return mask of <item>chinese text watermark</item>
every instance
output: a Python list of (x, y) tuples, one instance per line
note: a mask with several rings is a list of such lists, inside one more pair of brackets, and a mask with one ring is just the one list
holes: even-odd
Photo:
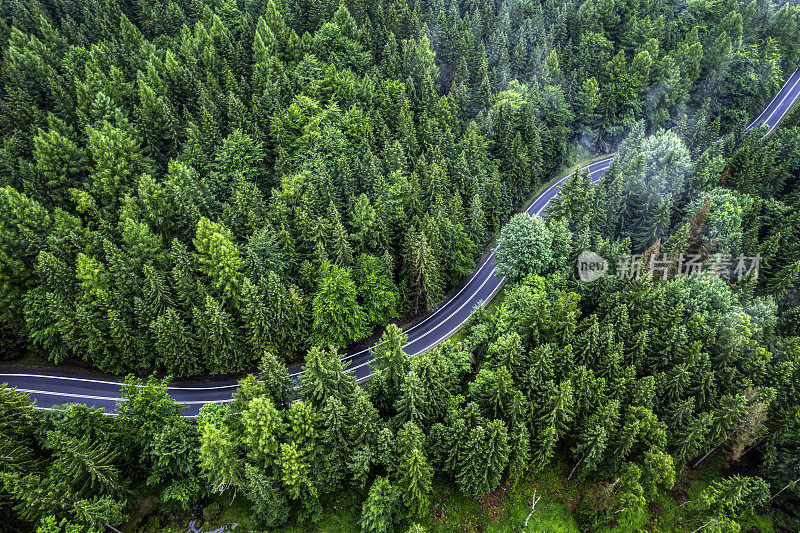
[[(618, 255), (613, 265), (613, 275), (619, 280), (634, 280), (646, 275), (656, 279), (666, 279), (699, 275), (705, 273), (726, 280), (741, 280), (746, 277), (757, 280), (761, 257), (760, 253), (751, 256), (717, 253), (706, 256), (701, 254), (664, 254), (656, 255), (640, 254)], [(586, 250), (579, 255), (577, 267), (579, 278), (585, 282), (591, 282), (601, 278), (611, 269), (608, 261), (594, 252)]]

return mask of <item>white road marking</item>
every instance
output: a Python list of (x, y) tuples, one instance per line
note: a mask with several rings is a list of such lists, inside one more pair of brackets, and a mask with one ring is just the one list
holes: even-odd
[[(470, 317), (471, 313), (468, 317), (445, 335), (437, 340), (432, 344), (415, 354), (416, 355), (423, 353), (447, 339), (453, 333), (462, 327)], [(532, 202), (531, 207), (537, 200), (545, 195), (554, 187), (558, 186), (573, 174), (567, 174), (550, 186)], [(474, 296), (468, 299), (452, 313), (441, 321), (442, 325), (446, 322), (473, 300)], [(485, 281), (480, 285), (476, 291), (476, 296), (486, 283), (495, 277), (496, 267), (494, 267)], [(402, 346), (404, 348), (435, 332), (437, 328), (435, 327), (413, 341), (409, 342)], [(588, 170), (592, 165), (604, 163), (613, 159), (614, 155), (581, 168), (580, 170)], [(489, 302), (498, 289), (501, 287), (505, 278), (504, 276), (498, 285), (485, 301), (484, 305)], [(347, 372), (354, 371), (365, 366), (369, 365), (372, 361), (367, 361), (354, 367), (348, 368)], [(590, 175), (607, 169), (609, 165), (590, 172)], [(373, 374), (357, 379), (358, 382), (365, 380)], [(549, 204), (549, 200), (537, 213), (538, 216), (544, 208)], [(494, 257), (494, 252), (487, 259)], [(479, 302), (474, 302), (474, 305)]]
[[(121, 388), (124, 384), (124, 382), (98, 380), (87, 378), (81, 378), (60, 376), (56, 375), (40, 374), (14, 373), (0, 373), (0, 377), (21, 377), (42, 378), (75, 381), (113, 385), (117, 385)], [(239, 385), (221, 385), (223, 386), (193, 387), (168, 386), (168, 390), (216, 390), (227, 389), (232, 387), (236, 387)], [(147, 386), (145, 382), (144, 384), (135, 384), (135, 386), (143, 388)]]
[[(123, 399), (120, 397), (112, 397), (88, 395), (83, 394), (47, 391), (38, 390), (13, 387), (6, 387), (6, 390), (14, 389), (17, 391), (32, 394), (37, 394), (45, 396), (53, 396), (88, 399), (103, 401), (112, 401), (117, 402)], [(229, 403), (233, 401), (231, 397), (230, 399), (210, 400), (178, 401), (175, 403), (192, 405), (194, 404), (217, 403)]]
[[(50, 375), (14, 373), (0, 373), (0, 377), (27, 377), (53, 379), (121, 386), (122, 382)], [(45, 391), (30, 389), (16, 388), (17, 391), (46, 396), (56, 396), (70, 398), (79, 398), (88, 400), (111, 401), (118, 402), (122, 398), (69, 393)], [(441, 321), (442, 325), (468, 305), (473, 299), (490, 280), (495, 279), (496, 267), (494, 267), (472, 296)], [(470, 313), (467, 318), (415, 355), (422, 354), (443, 342), (464, 325), (468, 321), (472, 314)], [(464, 285), (448, 302), (453, 301), (464, 291), (483, 269), (487, 262), (495, 258), (492, 251)], [(204, 387), (168, 387), (168, 391), (187, 390), (199, 391), (206, 390), (218, 390), (236, 388), (238, 384)], [(594, 170), (590, 168), (613, 160), (613, 155), (584, 166), (579, 170), (584, 171), (588, 170), (590, 175), (606, 170), (610, 164)], [(567, 174), (551, 185), (531, 202), (531, 206), (525, 211), (527, 213), (537, 201), (548, 193), (555, 187), (559, 186), (573, 174)], [(505, 279), (504, 276), (486, 299), (479, 300), (473, 304), (484, 306), (488, 304), (502, 286)], [(209, 400), (181, 401), (177, 403), (192, 405), (211, 403), (230, 403), (234, 399)], [(404, 334), (425, 323), (437, 314), (433, 313), (404, 332)], [(346, 361), (379, 345), (374, 345), (342, 358)], [(413, 341), (405, 344), (404, 348), (434, 332), (439, 328), (435, 327)], [(348, 368), (346, 372), (352, 372), (369, 364), (373, 361), (368, 361), (354, 367)], [(374, 372), (355, 380), (358, 383), (373, 377)], [(549, 200), (536, 212), (537, 216), (546, 208)], [(303, 371), (291, 374), (292, 377), (301, 375)], [(47, 411), (51, 408), (36, 407)], [(136, 384), (141, 388), (146, 384)], [(106, 413), (115, 417), (115, 413)], [(186, 418), (196, 418), (192, 415)]]
[(795, 71), (787, 80), (778, 92), (770, 101), (755, 120), (754, 120), (745, 128), (745, 132), (746, 131), (753, 128), (760, 120), (763, 115), (768, 111), (770, 107), (774, 102), (781, 94), (786, 87), (791, 81), (792, 77), (799, 71)]
[[(787, 106), (783, 112), (775, 122), (769, 129), (765, 136), (773, 132), (782, 122), (785, 117), (792, 109), (796, 103), (796, 102), (791, 105)], [(798, 82), (800, 82), (800, 77), (798, 77)], [(797, 81), (793, 87), (797, 85)]]
[[(780, 107), (786, 99), (786, 98), (790, 96), (795, 87), (800, 83), (800, 76), (793, 84), (789, 91), (785, 94), (776, 107), (764, 121), (769, 124), (769, 121), (780, 108)], [(771, 126), (767, 133), (769, 133), (773, 130), (775, 126)]]

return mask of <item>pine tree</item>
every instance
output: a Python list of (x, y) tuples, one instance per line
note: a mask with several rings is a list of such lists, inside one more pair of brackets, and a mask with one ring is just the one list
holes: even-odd
[(401, 456), (397, 474), (398, 478), (397, 486), (402, 494), (404, 502), (409, 508), (412, 514), (416, 516), (422, 516), (427, 509), (431, 488), (431, 482), (433, 471), (420, 447), (414, 447), (409, 454)]
[(260, 469), (249, 464), (244, 464), (244, 476), (245, 480), (243, 491), (246, 497), (252, 503), (252, 517), (261, 527), (279, 527), (286, 522), (289, 516), (290, 508), (285, 494), (281, 488), (281, 481), (276, 476), (268, 476)]
[(762, 479), (758, 477), (750, 477), (736, 475), (714, 482), (697, 497), (692, 503), (693, 510), (703, 515), (703, 519), (736, 520), (748, 513), (752, 513), (756, 507), (766, 503), (770, 493), (768, 484)]
[(94, 163), (91, 167), (88, 193), (96, 197), (103, 207), (103, 218), (115, 220), (114, 209), (125, 195), (132, 195), (136, 181), (141, 173), (145, 170), (145, 160), (141, 150), (139, 142), (123, 129), (113, 126), (105, 121), (99, 129), (87, 125), (88, 147)]
[(236, 302), (239, 298), (239, 293), (243, 279), (243, 263), (240, 256), (239, 250), (229, 229), (221, 224), (215, 223), (202, 216), (198, 223), (194, 244), (197, 251), (195, 255), (198, 271), (207, 277), (209, 282), (223, 302)]
[(488, 439), (487, 446), (488, 453), (487, 460), (487, 471), (488, 490), (494, 490), (499, 485), (509, 460), (510, 450), (507, 427), (501, 420), (491, 420), (486, 425), (487, 435)]
[(473, 243), (480, 246), (485, 242), (486, 236), (486, 217), (482, 205), (482, 201), (480, 195), (476, 193), (473, 195), (470, 207), (469, 226), (469, 235)]
[(265, 392), (277, 408), (282, 409), (286, 408), (294, 397), (294, 391), (295, 383), (289, 375), (285, 365), (276, 356), (270, 352), (265, 352), (260, 361), (258, 374), (259, 380), (263, 384)]
[(286, 430), (282, 415), (275, 407), (271, 399), (264, 397), (256, 397), (249, 401), (241, 415), (241, 420), (244, 432), (242, 442), (248, 451), (248, 456), (264, 468), (269, 468), (278, 458), (280, 451), (280, 442)]
[(338, 211), (332, 203), (329, 209), (330, 215), (329, 215), (331, 230), (331, 247), (333, 259), (338, 266), (345, 267), (351, 266), (353, 261), (353, 253), (352, 248), (349, 242), (349, 236), (342, 222)]
[[(210, 483), (214, 492), (222, 492), (230, 487), (239, 487), (243, 482), (243, 463), (238, 455), (235, 437), (225, 423), (213, 423), (209, 421), (204, 423), (200, 431), (199, 465), (203, 474)], [(206, 406), (201, 409), (201, 416)]]
[(397, 413), (392, 421), (396, 428), (408, 422), (412, 422), (420, 427), (425, 427), (428, 419), (428, 405), (429, 396), (423, 387), (416, 373), (412, 370), (407, 373), (403, 382), (400, 388), (400, 393), (397, 399), (394, 403), (394, 409)]
[(36, 164), (38, 192), (41, 201), (50, 202), (53, 207), (66, 207), (69, 196), (67, 189), (80, 180), (81, 173), (85, 172), (86, 160), (86, 154), (78, 145), (73, 131), (61, 120), (52, 114), (48, 116), (49, 128), (47, 132), (39, 128), (38, 133), (33, 139), (33, 157)]
[(529, 355), (525, 353), (525, 347), (523, 346), (521, 336), (516, 332), (510, 332), (499, 336), (496, 341), (491, 343), (486, 351), (485, 366), (490, 369), (497, 370), (504, 368), (508, 370), (513, 378), (515, 384), (519, 384), (523, 383), (531, 367), (531, 363)]
[(278, 462), (281, 472), (281, 479), (289, 497), (294, 500), (301, 500), (303, 507), (301, 514), (307, 517), (318, 517), (322, 511), (318, 498), (318, 491), (312, 479), (312, 467), (308, 457), (300, 450), (296, 442), (280, 443), (280, 454)]
[(540, 470), (547, 465), (554, 454), (557, 442), (569, 428), (568, 423), (572, 421), (574, 417), (575, 400), (571, 381), (562, 381), (557, 388), (552, 381), (546, 384), (544, 402), (540, 408), (535, 423), (536, 430), (533, 437), (532, 444), (534, 469)]
[(239, 342), (240, 334), (231, 315), (223, 309), (219, 302), (209, 295), (205, 301), (205, 306), (201, 309), (193, 308), (193, 320), (198, 332), (198, 337), (204, 339), (205, 354), (208, 358), (203, 362), (208, 368), (212, 368), (221, 373), (237, 372), (243, 369), (248, 362)]
[(597, 469), (604, 456), (608, 443), (609, 437), (605, 428), (601, 425), (594, 425), (579, 434), (578, 442), (572, 452), (580, 458), (573, 469), (570, 478), (579, 465), (583, 465), (580, 473), (582, 478)]
[(280, 316), (268, 316), (269, 309), (264, 305), (263, 294), (256, 285), (252, 282), (250, 277), (245, 277), (242, 285), (240, 310), (247, 334), (245, 340), (247, 346), (254, 354), (276, 349), (274, 323), (279, 322)]
[(44, 248), (43, 240), (53, 221), (43, 206), (11, 187), (0, 189), (0, 213), (3, 222), (0, 228), (0, 265), (2, 269), (0, 273), (0, 319), (5, 328), (18, 331), (23, 325), (23, 315), (22, 304), (24, 293), (32, 282), (37, 252)]
[(370, 254), (360, 254), (356, 260), (356, 265), (354, 275), (358, 283), (358, 292), (360, 301), (364, 309), (369, 324), (383, 325), (397, 317), (397, 304), (398, 296), (396, 288), (391, 278), (385, 271), (380, 259)]
[(473, 96), (472, 108), (474, 113), (478, 113), (489, 108), (491, 95), (492, 94), (490, 81), (489, 81), (486, 62), (484, 61), (480, 64), (477, 76), (479, 81), (474, 93)]
[(275, 272), (268, 273), (266, 284), (262, 282), (261, 287), (264, 294), (264, 301), (266, 305), (265, 316), (271, 318), (274, 330), (276, 349), (280, 348), (282, 353), (286, 353), (288, 359), (304, 351), (308, 343), (309, 317), (309, 306), (303, 293), (297, 286), (291, 285), (286, 287)]
[(443, 297), (438, 259), (434, 256), (426, 235), (421, 231), (411, 244), (409, 263), (409, 286), (412, 292), (413, 306), (413, 311), (415, 315), (423, 311), (431, 311), (435, 309)]
[(478, 426), (470, 431), (467, 443), (460, 454), (456, 482), (463, 491), (476, 496), (495, 489), (498, 485), (508, 462), (510, 451), (507, 430), (502, 421), (496, 420), (487, 422), (485, 426)]
[(526, 425), (522, 424), (517, 426), (510, 434), (509, 439), (509, 443), (511, 454), (509, 458), (508, 471), (508, 482), (512, 487), (522, 480), (530, 467), (531, 463), (530, 435)]
[(317, 408), (322, 408), (327, 402), (328, 398), (335, 398), (343, 404), (349, 404), (355, 389), (355, 383), (353, 375), (345, 372), (349, 363), (342, 360), (338, 350), (332, 348), (326, 352), (318, 347), (313, 347), (307, 355), (303, 373), (300, 378), (302, 395), (309, 402)]
[(330, 263), (323, 263), (320, 273), (317, 291), (313, 300), (313, 324), (312, 328), (313, 342), (320, 346), (332, 345), (338, 347), (343, 347), (352, 342), (368, 335), (367, 318), (362, 307), (358, 304), (356, 287), (350, 276), (350, 270)]
[(709, 430), (712, 423), (712, 415), (709, 413), (702, 413), (692, 418), (676, 430), (675, 449), (673, 456), (677, 465), (682, 465), (700, 453), (706, 444)]
[(366, 500), (362, 506), (362, 515), (359, 522), (364, 533), (388, 533), (394, 530), (396, 524), (400, 518), (400, 505), (398, 489), (390, 483), (388, 478), (378, 476), (373, 483)]
[(324, 466), (324, 473), (321, 485), (323, 492), (333, 492), (342, 487), (345, 479), (346, 460), (349, 452), (347, 418), (345, 405), (335, 397), (328, 397), (322, 410), (321, 419), (322, 432), (320, 438), (322, 449), (322, 462)]
[(94, 441), (87, 434), (79, 439), (74, 438), (57, 431), (49, 431), (47, 435), (47, 447), (53, 450), (56, 460), (53, 467), (70, 482), (77, 492), (88, 496), (95, 493), (112, 492), (118, 487), (119, 472), (115, 463), (119, 452), (112, 450), (110, 443)]
[(410, 368), (408, 356), (404, 353), (402, 348), (407, 339), (400, 328), (394, 324), (389, 324), (376, 346), (372, 349), (373, 362), (371, 366), (372, 371), (375, 376), (371, 381), (369, 390), (372, 400), (384, 413), (388, 413), (401, 393), (401, 387)]
[(196, 340), (184, 320), (174, 308), (170, 307), (151, 324), (155, 340), (155, 348), (171, 375), (180, 376), (188, 376), (195, 375), (202, 370), (198, 360), (196, 349)]
[(495, 371), (481, 369), (469, 387), (469, 396), (481, 409), (482, 414), (489, 419), (501, 419), (511, 426), (523, 413), (523, 394), (515, 388), (509, 371), (504, 366)]

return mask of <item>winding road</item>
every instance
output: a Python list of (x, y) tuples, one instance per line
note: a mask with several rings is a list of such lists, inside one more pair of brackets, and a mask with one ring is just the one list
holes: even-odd
[(744, 130), (747, 131), (762, 124), (768, 127), (765, 136), (773, 132), (780, 124), (800, 97), (800, 68), (798, 68), (788, 79), (781, 89), (762, 111)]
[[(451, 293), (436, 311), (404, 329), (408, 339), (403, 348), (409, 356), (416, 356), (440, 344), (461, 328), (468, 319), (475, 306), (487, 304), (502, 286), (504, 278), (498, 277), (494, 263), (494, 253), (490, 251), (484, 256), (471, 276)], [(74, 402), (104, 409), (106, 413), (114, 414), (121, 397), (119, 381), (86, 377), (68, 369), (52, 368), (45, 370), (26, 368), (0, 367), (0, 383), (7, 382), (7, 388), (15, 387), (18, 391), (30, 393), (39, 408), (48, 409), (60, 404)], [(185, 404), (184, 416), (194, 417), (204, 403), (226, 403), (232, 401), (231, 395), (238, 385), (235, 380), (192, 384), (178, 384), (169, 387), (169, 393), (177, 402)], [(780, 91), (747, 127), (747, 131), (762, 124), (767, 128), (766, 135), (774, 131), (800, 97), (800, 68), (789, 77)], [(348, 351), (343, 358), (350, 364), (347, 370), (353, 374), (357, 382), (366, 381), (371, 375), (370, 367), (372, 345)], [(544, 213), (550, 201), (557, 197), (560, 187), (570, 174), (561, 177), (533, 199), (524, 211), (531, 215)], [(581, 168), (588, 172), (592, 183), (596, 183), (613, 162), (613, 156), (607, 156)], [(295, 380), (302, 372), (300, 365), (288, 369)]]

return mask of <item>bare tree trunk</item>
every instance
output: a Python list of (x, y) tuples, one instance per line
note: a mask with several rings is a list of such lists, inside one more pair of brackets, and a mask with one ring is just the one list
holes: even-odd
[(773, 500), (775, 498), (785, 490), (791, 486), (792, 486), (800, 482), (800, 478), (797, 479), (791, 482), (784, 487), (777, 493), (771, 497), (768, 501), (769, 502)]
[(701, 530), (707, 527), (716, 521), (714, 520), (713, 519), (708, 522), (695, 530), (691, 533), (696, 533), (696, 532)]
[(700, 463), (722, 446), (726, 441), (727, 443), (727, 438), (726, 440), (722, 442), (709, 452), (706, 454), (696, 462), (694, 463), (693, 468), (696, 469)]
[(581, 462), (582, 462), (585, 457), (584, 455), (573, 468), (570, 474), (567, 479), (569, 481)]
[(523, 527), (523, 531), (527, 530), (527, 527), (529, 520), (534, 512), (536, 503), (541, 499), (541, 495), (538, 499), (536, 496), (536, 490), (535, 488), (533, 493), (532, 500), (531, 511), (529, 514), (526, 519)]

